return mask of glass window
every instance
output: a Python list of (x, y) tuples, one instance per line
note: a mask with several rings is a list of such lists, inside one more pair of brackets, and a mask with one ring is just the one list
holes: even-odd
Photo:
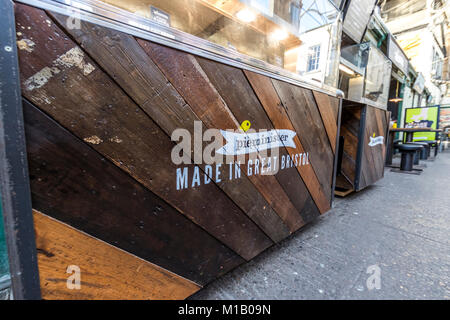
[[(138, 26), (143, 23), (142, 17), (155, 22), (165, 31), (159, 34), (167, 34), (167, 27), (185, 32), (227, 49), (222, 51), (222, 55), (262, 67), (264, 61), (268, 67), (285, 69), (286, 73), (296, 79), (307, 81), (319, 86), (337, 87), (339, 50), (340, 46), (340, 13), (329, 0), (173, 0), (102, 0), (100, 1), (132, 13), (140, 18)], [(309, 54), (309, 49), (318, 46), (319, 49), (313, 58)], [(306, 73), (312, 70), (318, 71), (312, 77)], [(248, 58), (241, 58), (242, 54)], [(151, 31), (155, 31), (153, 25)]]
[(392, 67), (392, 62), (378, 49), (372, 46), (370, 50), (365, 81), (365, 93), (364, 97), (382, 108), (386, 108), (388, 100)]
[(319, 69), (320, 55), (320, 45), (318, 45), (311, 47), (309, 50), (308, 58), (308, 62), (307, 71), (309, 72), (314, 71)]
[(303, 33), (329, 24), (333, 22), (336, 18), (337, 13), (335, 8), (329, 1), (304, 0), (302, 3), (300, 18), (301, 19), (300, 28), (300, 32)]
[(433, 49), (432, 72), (433, 78), (437, 79), (441, 79), (442, 75), (443, 60), (441, 58), (438, 52), (434, 46)]

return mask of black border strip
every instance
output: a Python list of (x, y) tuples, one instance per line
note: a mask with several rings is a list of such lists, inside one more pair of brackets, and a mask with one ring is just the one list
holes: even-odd
[(6, 240), (8, 249), (13, 297), (18, 300), (41, 299), (34, 228), (33, 221), (28, 168), (24, 127), (21, 98), (21, 93), (17, 52), (15, 22), (13, 2), (9, 0), (1, 0), (0, 5), (0, 12), (2, 12), (2, 19), (0, 19), (0, 55), (0, 191), (2, 195), (2, 201)]
[(340, 133), (342, 116), (343, 100), (341, 97), (339, 100), (339, 104), (337, 124), (336, 146), (334, 156), (335, 154), (334, 165), (332, 183), (332, 189), (331, 194), (332, 192), (331, 201), (331, 208), (335, 199), (336, 179), (341, 170), (340, 166), (342, 161), (343, 143), (341, 144)]
[(366, 121), (367, 110), (368, 106), (366, 105), (362, 105), (360, 124), (360, 127), (358, 137), (358, 147), (356, 163), (356, 170), (355, 187), (355, 191), (360, 191), (360, 182), (362, 171), (362, 159), (364, 151), (364, 141), (365, 137)]

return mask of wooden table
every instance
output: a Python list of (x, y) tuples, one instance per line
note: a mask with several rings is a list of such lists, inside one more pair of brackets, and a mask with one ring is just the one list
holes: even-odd
[(389, 143), (386, 160), (386, 165), (391, 167), (392, 163), (394, 147), (394, 134), (397, 132), (406, 132), (406, 143), (409, 143), (413, 141), (413, 137), (414, 133), (419, 132), (433, 132), (434, 129), (428, 128), (391, 128), (390, 131), (389, 139)]
[(392, 129), (389, 131), (393, 133), (400, 132), (406, 132), (406, 141), (407, 143), (413, 141), (413, 134), (417, 132), (434, 132), (433, 129), (429, 128), (395, 128), (397, 129)]

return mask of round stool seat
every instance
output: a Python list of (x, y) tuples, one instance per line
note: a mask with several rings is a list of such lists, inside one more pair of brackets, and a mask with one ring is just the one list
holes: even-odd
[(420, 145), (421, 146), (428, 147), (429, 145), (429, 143), (425, 142), (410, 142), (410, 144)]
[(402, 144), (398, 145), (398, 149), (401, 151), (412, 152), (416, 152), (414, 151), (420, 150), (424, 147), (420, 145), (409, 144), (409, 143), (407, 144)]
[(428, 141), (417, 141), (415, 142), (422, 143), (427, 143), (429, 145), (435, 144), (438, 142), (435, 140), (428, 140), (430, 141), (426, 140)]
[[(427, 160), (430, 154), (431, 145), (429, 143), (425, 142), (411, 142), (411, 144), (419, 145), (423, 147), (423, 148), (420, 152), (420, 160)], [(419, 164), (419, 160), (416, 155), (415, 159), (415, 163), (413, 164)]]

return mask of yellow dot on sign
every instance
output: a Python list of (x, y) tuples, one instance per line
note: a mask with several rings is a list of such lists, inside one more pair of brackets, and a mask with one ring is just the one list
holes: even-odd
[(251, 125), (250, 121), (247, 120), (242, 123), (240, 128), (245, 132), (246, 132), (250, 129)]

